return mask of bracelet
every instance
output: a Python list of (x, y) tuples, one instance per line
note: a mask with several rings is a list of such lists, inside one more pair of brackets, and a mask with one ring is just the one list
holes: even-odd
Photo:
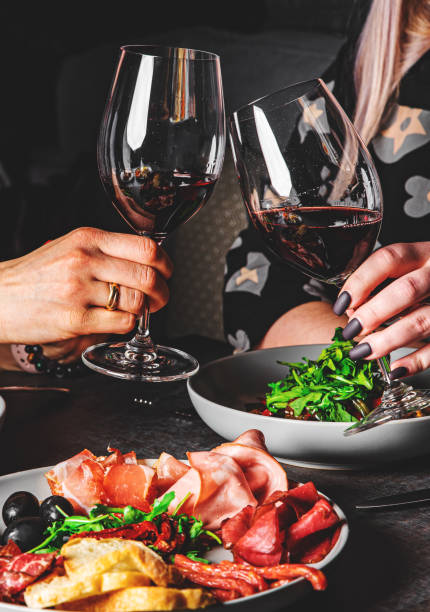
[(68, 364), (61, 364), (57, 361), (46, 357), (43, 353), (43, 348), (39, 345), (11, 344), (11, 352), (16, 362), (22, 370), (28, 373), (54, 375), (58, 378), (70, 377), (83, 371), (83, 365), (79, 362)]

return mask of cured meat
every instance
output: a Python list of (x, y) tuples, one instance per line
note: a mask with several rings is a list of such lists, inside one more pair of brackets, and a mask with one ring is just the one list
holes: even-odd
[(202, 484), (200, 494), (194, 506), (194, 515), (199, 517), (207, 528), (217, 530), (225, 519), (235, 515), (240, 510), (247, 505), (256, 506), (257, 502), (250, 489), (249, 485), (241, 468), (235, 460), (212, 451), (203, 451), (199, 452), (188, 453), (188, 458), (191, 466), (199, 472)]
[(96, 458), (89, 450), (85, 450), (69, 459), (58, 464), (45, 475), (52, 492), (55, 495), (60, 495), (65, 497), (70, 501), (74, 508), (75, 512), (80, 513), (88, 512), (91, 507), (102, 500), (104, 472), (103, 467), (97, 462)]
[(244, 473), (253, 494), (261, 505), (276, 491), (286, 491), (288, 488), (288, 482), (286, 473), (278, 461), (269, 454), (265, 446), (262, 432), (255, 430), (249, 430), (230, 443), (223, 443), (212, 451), (232, 457), (241, 467)]
[(168, 489), (178, 480), (187, 473), (190, 468), (186, 465), (171, 455), (163, 451), (154, 466), (157, 476), (157, 483), (158, 495), (164, 492)]
[(19, 547), (13, 540), (9, 540), (7, 544), (3, 546), (0, 546), (0, 558), (9, 558), (22, 553)]
[(251, 525), (255, 510), (254, 506), (246, 506), (235, 515), (222, 523), (221, 536), (224, 548), (231, 549), (242, 536), (247, 532)]
[(134, 451), (132, 451), (123, 455), (119, 449), (108, 447), (108, 452), (112, 454), (107, 456), (95, 457), (96, 461), (102, 466), (104, 470), (115, 465), (118, 465), (126, 463), (133, 464), (137, 464), (137, 460), (136, 455)]
[[(229, 600), (235, 597), (248, 595), (255, 591), (260, 592), (284, 582), (300, 577), (307, 579), (312, 585), (315, 590), (325, 590), (327, 583), (324, 574), (319, 570), (299, 564), (285, 564), (267, 567), (257, 567), (224, 561), (218, 564), (207, 565), (201, 562), (193, 561), (182, 555), (177, 554), (174, 561), (175, 565), (184, 577), (195, 583), (214, 588), (221, 600)], [(275, 583), (267, 584), (267, 580), (271, 580)], [(248, 589), (244, 589), (244, 585), (248, 585)]]
[(58, 464), (45, 475), (51, 490), (52, 494), (66, 497), (71, 503), (76, 513), (85, 514), (97, 503), (107, 503), (118, 506), (132, 505), (145, 511), (149, 510), (147, 501), (153, 501), (156, 492), (155, 487), (155, 470), (146, 466), (137, 464), (136, 456), (134, 451), (124, 454), (117, 449), (109, 448), (110, 455), (97, 457), (87, 449), (69, 459)]
[(119, 507), (130, 505), (145, 512), (149, 511), (149, 505), (155, 498), (156, 490), (154, 482), (155, 476), (155, 470), (145, 465), (128, 463), (111, 466), (104, 477), (102, 485), (103, 489), (103, 499), (108, 505)]
[(195, 506), (201, 494), (202, 484), (200, 473), (195, 469), (189, 469), (186, 474), (176, 481), (164, 494), (167, 494), (173, 491), (175, 492), (175, 496), (168, 508), (168, 513), (170, 514), (174, 513), (179, 503), (186, 498), (184, 502), (181, 506), (181, 512), (186, 514), (193, 515)]
[(287, 549), (292, 552), (297, 548), (301, 540), (315, 533), (329, 528), (339, 523), (339, 518), (328, 501), (322, 498), (317, 501), (310, 511), (304, 514), (294, 523), (290, 526), (287, 532)]
[(10, 558), (9, 562), (1, 568), (0, 575), (0, 594), (2, 599), (9, 599), (20, 592), (42, 575), (48, 570), (52, 568), (55, 563), (56, 553), (41, 554), (21, 553)]
[(180, 501), (189, 493), (192, 493), (180, 510), (200, 518), (207, 529), (217, 530), (224, 520), (233, 516), (247, 505), (256, 506), (257, 502), (252, 493), (242, 470), (235, 460), (231, 458), (212, 451), (188, 452), (191, 469), (174, 484), (167, 492), (175, 491), (175, 497), (169, 508), (169, 513), (173, 513)]
[(244, 432), (233, 441), (233, 443), (241, 444), (262, 450), (267, 451), (264, 435), (262, 431), (255, 429), (251, 429)]
[(279, 524), (278, 512), (275, 506), (274, 506), (259, 516), (243, 536), (238, 540), (234, 546), (234, 552), (246, 561), (255, 566), (270, 566), (279, 564), (283, 552), (282, 539)]

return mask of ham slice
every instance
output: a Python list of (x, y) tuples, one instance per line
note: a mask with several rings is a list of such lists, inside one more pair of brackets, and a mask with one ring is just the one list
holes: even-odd
[(249, 430), (230, 443), (224, 443), (214, 449), (214, 452), (228, 456), (234, 459), (241, 467), (252, 492), (261, 505), (276, 491), (288, 491), (288, 482), (286, 473), (278, 461), (269, 454), (264, 443), (264, 435), (259, 430)]
[(168, 489), (178, 480), (188, 472), (190, 468), (186, 465), (171, 455), (163, 451), (154, 466), (157, 476), (157, 483), (158, 495), (164, 492)]
[(233, 442), (234, 443), (240, 444), (267, 451), (264, 435), (262, 431), (255, 429), (251, 429), (246, 431), (236, 438)]
[(102, 499), (103, 489), (104, 469), (97, 461), (95, 456), (87, 449), (69, 459), (58, 464), (45, 475), (52, 492), (55, 495), (60, 495), (66, 497), (72, 504), (76, 513), (87, 513), (94, 504), (100, 503)]
[(175, 491), (175, 497), (168, 509), (171, 514), (178, 504), (187, 494), (192, 493), (180, 510), (202, 520), (206, 528), (214, 530), (219, 528), (224, 520), (233, 516), (240, 510), (248, 505), (255, 507), (257, 502), (250, 489), (247, 481), (241, 468), (234, 459), (211, 451), (187, 453), (191, 468), (166, 492)]
[(145, 465), (129, 463), (122, 463), (124, 464), (114, 465), (108, 469), (103, 481), (104, 501), (109, 505), (116, 507), (121, 507), (130, 505), (145, 512), (149, 511), (149, 505), (154, 500), (156, 492), (155, 484), (156, 476), (155, 470)]

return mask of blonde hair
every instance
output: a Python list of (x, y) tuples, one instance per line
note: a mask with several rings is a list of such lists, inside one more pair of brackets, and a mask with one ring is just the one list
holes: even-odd
[(354, 125), (366, 144), (376, 135), (397, 96), (400, 81), (405, 74), (430, 47), (430, 0), (374, 0), (358, 42), (354, 71), (354, 82), (357, 96)]

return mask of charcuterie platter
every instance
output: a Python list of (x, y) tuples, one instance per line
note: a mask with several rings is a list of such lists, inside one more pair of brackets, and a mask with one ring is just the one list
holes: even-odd
[[(46, 608), (89, 611), (151, 610), (163, 603), (166, 609), (194, 609), (209, 606), (215, 611), (227, 605), (243, 611), (253, 609), (255, 598), (264, 598), (264, 606), (269, 610), (292, 603), (311, 589), (323, 590), (328, 582), (322, 570), (341, 552), (348, 536), (348, 527), (342, 510), (317, 490), (312, 482), (300, 484), (289, 480), (282, 466), (267, 452), (261, 432), (251, 429), (232, 442), (223, 444), (211, 450), (188, 453), (188, 461), (181, 461), (164, 452), (155, 460), (138, 460), (133, 452), (124, 453), (112, 448), (103, 458), (85, 450), (53, 467), (27, 471), (0, 478), (0, 500), (7, 523), (6, 534), (14, 534), (16, 550), (10, 549), (11, 539), (0, 551), (0, 610), (32, 610)], [(41, 502), (39, 519), (49, 521), (38, 543), (27, 541), (16, 525), (29, 519), (20, 515), (19, 503), (12, 504), (7, 498), (25, 490)], [(68, 513), (62, 505), (53, 502), (65, 499), (72, 507)], [(16, 586), (9, 578), (15, 571)], [(160, 569), (148, 571), (148, 564)]]

